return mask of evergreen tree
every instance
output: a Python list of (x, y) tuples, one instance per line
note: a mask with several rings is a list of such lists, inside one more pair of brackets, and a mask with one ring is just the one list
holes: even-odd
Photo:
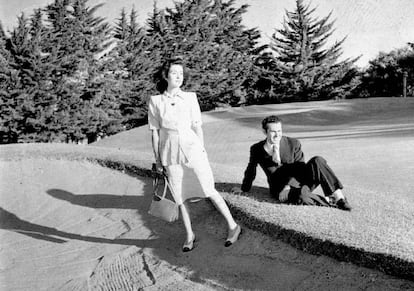
[(44, 43), (47, 38), (47, 31), (42, 21), (43, 15), (41, 9), (36, 9), (30, 19), (29, 32), (31, 54), (28, 56), (26, 65), (20, 68), (22, 71), (22, 78), (24, 82), (24, 91), (33, 98), (34, 113), (31, 117), (26, 119), (25, 128), (25, 133), (20, 140), (27, 142), (31, 141), (44, 142), (50, 141), (51, 137), (49, 124), (54, 117), (54, 106), (56, 102), (56, 98), (50, 81), (52, 73), (52, 66), (47, 60), (47, 55), (44, 50)]
[(2, 142), (58, 141), (75, 142), (87, 139), (91, 141), (103, 132), (114, 133), (122, 130), (120, 110), (118, 102), (119, 94), (113, 89), (111, 79), (105, 80), (108, 76), (107, 67), (101, 59), (111, 44), (111, 29), (104, 19), (93, 15), (100, 5), (89, 8), (86, 0), (56, 0), (43, 10), (37, 9), (29, 20), (22, 14), (18, 19), (18, 25), (12, 32), (10, 39), (6, 38), (2, 28), (0, 35), (0, 61), (9, 65), (1, 66), (0, 73), (1, 82), (0, 89), (2, 116), (0, 127)]
[(276, 61), (272, 53), (268, 51), (260, 52), (255, 63), (255, 72), (252, 79), (250, 83), (249, 89), (245, 103), (248, 105), (255, 104), (259, 104), (274, 103), (277, 97), (275, 94), (275, 86), (280, 83), (280, 75)]
[(19, 141), (25, 141), (31, 137), (31, 134), (34, 130), (27, 124), (31, 124), (31, 121), (35, 119), (36, 113), (36, 109), (33, 91), (34, 80), (33, 79), (34, 74), (32, 64), (33, 66), (32, 46), (30, 42), (30, 34), (29, 19), (22, 13), (18, 18), (18, 26), (12, 31), (9, 43), (9, 49), (11, 57), (11, 62), (9, 63), (15, 75), (16, 80), (15, 85), (18, 85), (13, 88), (13, 93), (9, 95), (8, 105), (12, 113), (12, 120), (9, 120), (9, 128), (13, 128)]
[(244, 4), (238, 8), (235, 8), (236, 0), (230, 0), (227, 2), (220, 0), (215, 0), (212, 9), (212, 17), (214, 21), (210, 23), (216, 32), (215, 41), (217, 43), (226, 43), (232, 47), (235, 50), (242, 52), (247, 52), (251, 55), (258, 55), (268, 46), (266, 45), (258, 46), (258, 42), (261, 37), (259, 30), (256, 28), (252, 28), (248, 29), (244, 27), (242, 19), (243, 15), (247, 12), (249, 5)]
[(129, 36), (129, 31), (127, 15), (124, 8), (121, 10), (121, 14), (120, 17), (115, 24), (114, 31), (114, 38), (118, 40), (124, 40), (128, 38)]
[(153, 91), (154, 85), (152, 79), (155, 67), (152, 54), (152, 44), (147, 38), (145, 29), (137, 24), (137, 12), (133, 8), (128, 16), (123, 9), (114, 30), (114, 36), (117, 42), (117, 46), (111, 51), (110, 57), (111, 61), (116, 66), (111, 70), (118, 73), (112, 76), (118, 80), (121, 89), (118, 100), (125, 127), (129, 128), (144, 124), (146, 121), (146, 97), (150, 95)]
[(310, 4), (305, 5), (303, 0), (296, 0), (296, 9), (292, 12), (286, 11), (286, 17), (283, 24), (283, 28), (277, 30), (272, 36), (270, 47), (275, 54), (279, 72), (281, 83), (277, 86), (281, 91), (275, 93), (277, 101), (325, 99), (332, 98), (344, 97), (351, 93), (358, 83), (352, 82), (356, 75), (356, 71), (353, 67), (358, 58), (348, 59), (341, 61), (339, 59), (342, 54), (341, 47), (346, 38), (336, 42), (332, 46), (327, 46), (328, 39), (332, 36), (334, 23), (329, 21), (331, 14), (321, 19), (312, 16), (315, 10), (310, 8)]
[(19, 126), (16, 120), (20, 119), (18, 115), (20, 113), (15, 110), (14, 97), (20, 95), (18, 74), (11, 65), (12, 63), (12, 57), (9, 50), (10, 46), (10, 39), (7, 38), (1, 23), (0, 24), (0, 143), (16, 143), (18, 140)]
[(96, 11), (102, 5), (96, 5), (91, 8), (87, 6), (87, 0), (76, 0), (72, 1), (62, 0), (57, 0), (53, 3), (48, 5), (46, 9), (49, 22), (50, 41), (47, 49), (50, 61), (54, 64), (54, 70), (52, 82), (55, 89), (55, 94), (59, 97), (56, 104), (54, 126), (57, 139), (62, 140), (76, 142), (86, 139), (92, 141), (110, 124), (117, 124), (116, 130), (121, 130), (119, 109), (116, 98), (106, 86), (109, 85), (102, 79), (106, 72), (102, 71), (105, 67), (98, 61), (111, 44), (111, 29), (109, 25), (103, 18), (94, 16)]
[(258, 49), (257, 40), (260, 36), (259, 32), (255, 29), (246, 30), (241, 23), (241, 15), (246, 12), (247, 6), (245, 5), (237, 9), (233, 8), (235, 1), (227, 1), (192, 0), (181, 2), (174, 2), (174, 8), (168, 8), (159, 11), (155, 8), (152, 16), (148, 22), (149, 28), (148, 32), (150, 40), (154, 43), (153, 49), (158, 51), (156, 56), (161, 59), (176, 55), (182, 55), (191, 71), (191, 80), (188, 84), (187, 89), (196, 91), (199, 97), (201, 108), (206, 111), (222, 104), (235, 105), (243, 101), (246, 94), (247, 85), (252, 76), (256, 55), (254, 54)]
[(13, 119), (8, 122), (13, 125), (17, 139), (13, 142), (48, 141), (47, 128), (48, 119), (53, 115), (50, 105), (51, 100), (54, 95), (50, 93), (51, 86), (48, 82), (48, 65), (45, 61), (45, 56), (42, 50), (42, 44), (45, 40), (44, 35), (45, 30), (42, 21), (42, 11), (39, 9), (34, 12), (32, 17), (28, 19), (22, 14), (18, 19), (18, 26), (12, 31), (12, 35), (8, 41), (10, 54), (9, 63), (13, 73), (13, 85), (8, 88), (9, 97), (8, 102), (10, 111), (13, 112)]
[[(1, 21), (0, 24), (0, 92), (5, 95), (8, 88), (8, 82), (10, 78), (10, 73), (11, 69), (10, 64), (11, 60), (11, 56), (9, 51), (6, 47), (9, 40), (8, 39), (5, 33)], [(3, 110), (0, 111), (1, 112), (3, 112)]]

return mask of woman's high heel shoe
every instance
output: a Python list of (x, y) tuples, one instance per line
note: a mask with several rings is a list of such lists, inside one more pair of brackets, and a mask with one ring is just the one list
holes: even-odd
[(182, 251), (184, 252), (188, 252), (194, 249), (194, 243), (196, 239), (195, 235), (193, 233), (193, 239), (188, 242), (186, 242), (183, 246)]
[(242, 231), (241, 227), (238, 224), (234, 229), (229, 231), (229, 234), (227, 239), (225, 243), (225, 247), (228, 247), (235, 243), (238, 239)]

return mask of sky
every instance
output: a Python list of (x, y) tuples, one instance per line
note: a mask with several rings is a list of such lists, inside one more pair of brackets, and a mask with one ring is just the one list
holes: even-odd
[[(332, 12), (330, 20), (335, 22), (335, 31), (330, 38), (330, 42), (338, 41), (346, 37), (343, 47), (343, 58), (350, 58), (361, 56), (356, 65), (363, 67), (367, 65), (369, 60), (373, 59), (381, 52), (389, 52), (394, 49), (403, 47), (409, 42), (414, 42), (414, 0), (310, 0), (305, 0), (305, 3), (310, 3), (312, 8), (316, 9), (312, 16), (322, 18)], [(261, 32), (262, 36), (261, 43), (269, 43), (271, 37), (275, 30), (281, 28), (287, 10), (293, 11), (295, 4), (295, 0), (236, 0), (235, 8), (245, 4), (251, 5), (243, 17), (243, 24), (248, 28), (257, 27)], [(139, 23), (144, 24), (152, 10), (154, 0), (89, 0), (89, 7), (101, 3), (105, 4), (97, 12), (100, 16), (104, 16), (110, 23), (114, 23), (115, 19), (119, 18), (120, 12), (123, 7), (128, 11), (134, 7), (138, 14)], [(7, 32), (16, 26), (18, 16), (22, 11), (29, 17), (35, 8), (43, 7), (53, 0), (0, 0), (0, 20)], [(173, 7), (173, 0), (156, 0), (158, 8)]]

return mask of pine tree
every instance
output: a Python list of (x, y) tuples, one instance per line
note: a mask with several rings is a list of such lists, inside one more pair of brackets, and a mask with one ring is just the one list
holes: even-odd
[[(283, 28), (277, 30), (272, 36), (270, 47), (275, 54), (280, 72), (281, 82), (278, 87), (282, 90), (274, 95), (285, 96), (290, 100), (298, 99), (303, 100), (324, 99), (331, 98), (344, 97), (357, 85), (352, 82), (356, 71), (352, 68), (358, 58), (348, 59), (341, 61), (338, 59), (342, 56), (342, 51), (341, 47), (346, 38), (336, 42), (332, 46), (327, 46), (328, 40), (334, 31), (334, 21), (330, 22), (331, 13), (321, 19), (312, 16), (316, 9), (310, 9), (310, 4), (305, 5), (303, 0), (296, 0), (296, 9), (292, 12), (286, 11), (286, 17), (283, 24)], [(279, 97), (279, 101), (284, 99)]]
[(48, 5), (46, 9), (49, 22), (50, 41), (47, 49), (50, 61), (54, 64), (54, 77), (52, 81), (56, 96), (59, 96), (55, 108), (55, 114), (57, 118), (53, 121), (54, 131), (57, 139), (67, 141), (77, 142), (87, 139), (92, 142), (109, 124), (117, 124), (117, 131), (121, 130), (119, 123), (120, 117), (115, 95), (106, 94), (112, 92), (106, 88), (107, 82), (103, 81), (106, 72), (101, 70), (105, 68), (98, 59), (104, 55), (111, 45), (111, 28), (104, 18), (93, 16), (102, 5), (96, 5), (91, 8), (87, 6), (87, 0), (76, 0), (72, 1), (62, 0), (57, 0), (53, 3)]
[(117, 46), (112, 50), (110, 55), (111, 61), (116, 66), (111, 70), (119, 73), (112, 76), (122, 85), (118, 100), (123, 118), (123, 123), (126, 128), (130, 128), (146, 123), (146, 107), (147, 96), (152, 94), (154, 86), (152, 79), (155, 66), (153, 60), (155, 60), (152, 55), (152, 43), (148, 41), (144, 27), (139, 26), (137, 22), (137, 11), (133, 8), (128, 16), (123, 9), (117, 23), (116, 23), (114, 36), (117, 42)]
[(18, 75), (12, 66), (13, 59), (9, 50), (10, 46), (10, 39), (7, 38), (1, 23), (0, 24), (0, 143), (15, 143), (18, 141), (19, 127), (19, 123), (16, 121), (21, 119), (18, 112), (15, 107), (14, 97), (19, 95), (21, 93)]
[(236, 2), (235, 0), (231, 0), (227, 2), (220, 0), (215, 0), (212, 9), (212, 16), (215, 21), (211, 23), (216, 31), (215, 42), (220, 43), (226, 43), (232, 47), (235, 50), (242, 52), (247, 52), (251, 55), (257, 55), (267, 48), (267, 45), (258, 46), (258, 42), (261, 37), (260, 31), (255, 28), (246, 29), (242, 23), (243, 21), (243, 15), (247, 12), (249, 5), (245, 4), (235, 9)]
[(246, 93), (246, 85), (252, 76), (257, 46), (257, 40), (260, 35), (256, 29), (247, 30), (241, 23), (241, 15), (246, 12), (247, 6), (245, 5), (237, 9), (233, 8), (235, 1), (227, 1), (192, 0), (181, 2), (174, 2), (174, 8), (168, 8), (159, 11), (155, 9), (153, 15), (148, 21), (149, 27), (148, 34), (160, 59), (176, 55), (182, 55), (191, 71), (191, 79), (186, 89), (197, 91), (202, 109), (207, 110), (224, 104), (229, 105), (235, 105), (242, 101)]
[(30, 19), (26, 18), (23, 14), (18, 17), (18, 26), (12, 31), (12, 35), (8, 41), (9, 53), (9, 63), (13, 78), (11, 78), (13, 85), (8, 87), (7, 91), (9, 96), (7, 101), (9, 105), (9, 112), (13, 112), (13, 119), (9, 121), (9, 125), (13, 124), (17, 138), (14, 142), (47, 141), (47, 120), (52, 114), (48, 105), (50, 96), (47, 87), (51, 88), (47, 78), (48, 70), (48, 65), (44, 61), (45, 57), (42, 51), (42, 44), (44, 41), (44, 28), (42, 24), (42, 12), (38, 8)]
[[(8, 88), (8, 83), (10, 79), (10, 75), (11, 67), (10, 68), (11, 56), (9, 51), (6, 47), (9, 40), (8, 39), (5, 33), (1, 21), (0, 23), (0, 92), (5, 95)], [(3, 112), (3, 110), (0, 111), (1, 112)]]
[(50, 141), (51, 136), (49, 124), (54, 117), (54, 113), (56, 98), (53, 88), (51, 86), (52, 66), (48, 61), (44, 48), (44, 43), (47, 38), (47, 30), (43, 23), (43, 13), (40, 9), (36, 9), (30, 20), (30, 44), (31, 56), (25, 70), (23, 72), (26, 76), (26, 80), (31, 80), (24, 85), (24, 90), (33, 97), (35, 113), (32, 117), (26, 120), (25, 129), (27, 133), (23, 141), (40, 141), (45, 142)]
[(36, 119), (36, 108), (33, 87), (35, 83), (34, 77), (32, 47), (30, 40), (30, 32), (29, 19), (22, 13), (18, 18), (18, 26), (12, 31), (9, 43), (10, 54), (12, 57), (10, 64), (14, 71), (17, 83), (18, 86), (13, 89), (13, 94), (10, 95), (9, 105), (13, 113), (13, 120), (9, 122), (14, 124), (13, 126), (19, 141), (27, 141), (31, 139), (34, 129), (31, 127), (32, 121)]
[(280, 83), (280, 75), (276, 61), (271, 52), (267, 51), (262, 51), (258, 56), (255, 62), (255, 71), (251, 80), (245, 104), (249, 105), (254, 104), (260, 104), (273, 103), (277, 100), (277, 96), (275, 95), (275, 91), (276, 84)]

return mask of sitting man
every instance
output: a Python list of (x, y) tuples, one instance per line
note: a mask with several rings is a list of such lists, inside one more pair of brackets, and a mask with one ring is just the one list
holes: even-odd
[[(351, 208), (342, 191), (343, 186), (327, 163), (324, 158), (317, 156), (313, 157), (305, 164), (304, 157), (299, 140), (282, 135), (282, 122), (280, 118), (276, 116), (268, 116), (262, 122), (262, 128), (267, 138), (251, 146), (249, 162), (245, 171), (241, 189), (237, 187), (232, 190), (237, 193), (250, 191), (253, 182), (256, 176), (256, 171), (257, 165), (260, 165), (267, 177), (270, 194), (276, 198), (281, 202), (309, 205), (314, 205), (335, 206), (340, 209), (350, 211)], [(311, 192), (320, 184), (325, 196), (324, 198)]]

